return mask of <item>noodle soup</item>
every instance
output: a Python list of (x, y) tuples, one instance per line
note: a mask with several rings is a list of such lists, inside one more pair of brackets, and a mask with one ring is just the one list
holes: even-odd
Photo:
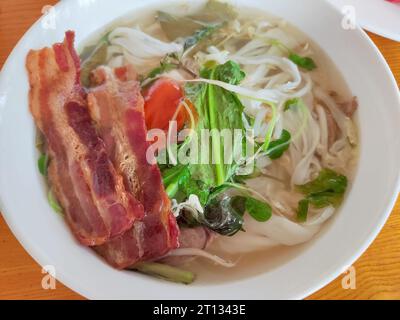
[[(357, 162), (359, 145), (355, 115), (358, 104), (332, 62), (320, 48), (297, 29), (278, 18), (249, 9), (237, 9), (227, 4), (212, 0), (194, 7), (188, 5), (144, 10), (114, 22), (88, 39), (80, 48), (81, 82), (88, 97), (88, 111), (116, 174), (121, 176), (122, 185), (144, 208), (142, 215), (125, 231), (92, 248), (114, 267), (136, 270), (178, 282), (191, 283), (197, 275), (200, 279), (216, 282), (220, 273), (229, 274), (225, 279), (235, 279), (271, 270), (292, 258), (295, 246), (306, 245), (337, 212), (351, 183)], [(126, 130), (118, 114), (129, 108), (139, 109), (143, 127), (132, 139), (127, 132), (138, 124), (128, 123)], [(228, 139), (220, 134), (223, 130), (234, 131), (241, 137), (228, 148)], [(54, 195), (61, 211), (68, 211), (61, 191)], [(206, 149), (199, 152), (200, 138), (205, 130), (210, 133), (206, 138)], [(162, 178), (162, 184), (150, 174), (156, 171)], [(52, 154), (45, 142), (43, 154)], [(146, 132), (148, 141), (139, 141)], [(147, 164), (138, 160), (143, 158), (147, 155)], [(150, 144), (146, 151), (141, 147), (146, 143)], [(157, 234), (160, 228), (168, 235)], [(242, 152), (250, 146), (252, 153)], [(155, 141), (157, 147), (148, 152)], [(135, 89), (135, 97), (128, 97)], [(50, 191), (54, 187), (50, 177)], [(211, 155), (205, 158), (206, 150)]]

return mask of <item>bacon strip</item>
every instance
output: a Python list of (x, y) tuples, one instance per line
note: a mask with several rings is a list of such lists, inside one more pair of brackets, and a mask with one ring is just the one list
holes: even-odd
[(80, 61), (74, 49), (74, 33), (68, 31), (63, 43), (56, 44), (51, 48), (46, 48), (36, 51), (30, 51), (27, 57), (26, 66), (29, 74), (30, 90), (29, 96), (31, 112), (39, 129), (44, 135), (50, 159), (49, 174), (49, 181), (65, 213), (67, 221), (78, 240), (83, 244), (88, 246), (101, 245), (111, 238), (118, 236), (130, 229), (137, 218), (142, 218), (144, 213), (142, 205), (126, 190), (122, 176), (117, 173), (110, 160), (103, 141), (98, 135), (90, 117), (87, 106), (86, 95), (80, 84)]
[(118, 268), (125, 268), (131, 266), (137, 262), (159, 258), (178, 246), (178, 239), (179, 231), (175, 219), (170, 210), (170, 201), (164, 190), (160, 171), (157, 165), (150, 163), (155, 159), (147, 159), (146, 154), (150, 145), (146, 140), (146, 130), (143, 109), (144, 102), (140, 92), (140, 85), (134, 78), (134, 73), (129, 68), (112, 70), (106, 67), (100, 67), (94, 73), (93, 79), (99, 85), (88, 94), (89, 107), (92, 117), (97, 124), (98, 130), (106, 143), (108, 152), (113, 161), (114, 165), (124, 178), (125, 185), (143, 205), (145, 213), (143, 221), (136, 222), (131, 230), (120, 236), (113, 239), (96, 249), (109, 263)]

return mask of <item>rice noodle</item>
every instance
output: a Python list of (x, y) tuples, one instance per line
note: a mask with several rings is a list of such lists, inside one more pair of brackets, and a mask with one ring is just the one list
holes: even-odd
[(200, 82), (215, 85), (225, 89), (232, 92), (236, 93), (241, 96), (248, 98), (260, 100), (267, 102), (274, 103), (279, 100), (279, 92), (276, 90), (268, 90), (266, 89), (257, 91), (239, 86), (230, 84), (222, 81), (214, 80), (209, 79), (199, 78), (200, 79), (186, 80), (186, 82)]
[[(239, 254), (263, 250), (280, 245), (296, 245), (310, 240), (336, 210), (331, 206), (324, 209), (309, 208), (309, 220), (305, 223), (297, 223), (296, 218), (298, 203), (305, 196), (295, 191), (295, 185), (303, 184), (314, 178), (322, 168), (330, 168), (346, 174), (351, 170), (350, 162), (355, 156), (351, 146), (357, 144), (356, 130), (353, 121), (345, 115), (325, 88), (306, 72), (300, 71), (299, 67), (286, 57), (288, 50), (296, 50), (305, 56), (313, 54), (308, 42), (302, 43), (290, 34), (266, 21), (258, 21), (249, 24), (241, 23), (239, 33), (227, 38), (219, 46), (211, 46), (204, 52), (197, 52), (195, 59), (200, 64), (210, 61), (221, 63), (231, 60), (238, 62), (247, 75), (240, 85), (236, 86), (214, 80), (196, 79), (191, 81), (216, 85), (238, 94), (245, 107), (244, 112), (252, 118), (255, 140), (261, 143), (265, 141), (269, 128), (273, 127), (272, 138), (278, 140), (284, 128), (293, 135), (289, 149), (280, 159), (272, 161), (261, 153), (255, 153), (256, 165), (263, 175), (257, 178), (246, 181), (246, 186), (257, 193), (270, 204), (273, 210), (272, 218), (263, 224), (245, 215), (245, 232), (240, 232), (232, 237), (218, 237), (212, 247), (221, 252), (229, 254)], [(327, 112), (329, 111), (338, 125), (338, 134), (330, 144)], [(291, 110), (283, 110), (287, 100), (299, 97), (303, 101)], [(267, 102), (272, 103), (276, 109), (275, 119), (271, 119)], [(283, 47), (272, 45), (275, 41), (281, 43)]]
[(208, 259), (221, 266), (229, 268), (233, 267), (237, 264), (236, 263), (230, 262), (223, 259), (216, 255), (214, 255), (204, 250), (196, 248), (179, 248), (181, 249), (176, 249), (168, 253), (166, 257), (175, 256), (193, 256), (202, 257)]
[(118, 53), (123, 54), (127, 61), (135, 66), (139, 71), (143, 70), (143, 66), (157, 64), (166, 55), (171, 53), (180, 52), (183, 50), (182, 44), (173, 42), (169, 43), (164, 42), (143, 32), (138, 28), (119, 27), (115, 29), (109, 34), (108, 38), (111, 44), (111, 49), (113, 54)]
[(132, 54), (138, 57), (143, 59), (147, 59), (157, 57), (161, 58), (167, 54), (182, 51), (182, 45), (173, 42), (171, 43), (166, 43), (152, 37), (138, 29), (132, 28), (121, 27), (115, 29), (111, 32), (109, 36), (109, 40), (112, 45), (118, 45), (125, 48)]

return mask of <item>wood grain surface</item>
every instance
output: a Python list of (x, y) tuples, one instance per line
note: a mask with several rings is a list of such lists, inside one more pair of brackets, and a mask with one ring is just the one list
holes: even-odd
[[(342, 289), (342, 275), (327, 286), (311, 296), (309, 299), (400, 299), (400, 199), (396, 205), (389, 220), (378, 237), (371, 246), (354, 265), (356, 273), (356, 289)], [(41, 285), (42, 277), (41, 268), (20, 245), (11, 232), (0, 215), (0, 299), (84, 299), (82, 297), (58, 282), (55, 290), (44, 290)], [(40, 17), (43, 6), (55, 4), (56, 0), (0, 0), (0, 68), (4, 63), (7, 57), (20, 38), (36, 19)], [(387, 60), (399, 84), (400, 84), (400, 44), (378, 36), (370, 34), (371, 38), (377, 45)]]

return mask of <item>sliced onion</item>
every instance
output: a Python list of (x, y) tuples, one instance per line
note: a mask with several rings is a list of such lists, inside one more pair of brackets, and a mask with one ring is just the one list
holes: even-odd
[(199, 249), (195, 248), (181, 248), (172, 251), (166, 256), (193, 256), (202, 257), (210, 260), (221, 266), (229, 268), (233, 267), (237, 264), (225, 260), (204, 250)]

